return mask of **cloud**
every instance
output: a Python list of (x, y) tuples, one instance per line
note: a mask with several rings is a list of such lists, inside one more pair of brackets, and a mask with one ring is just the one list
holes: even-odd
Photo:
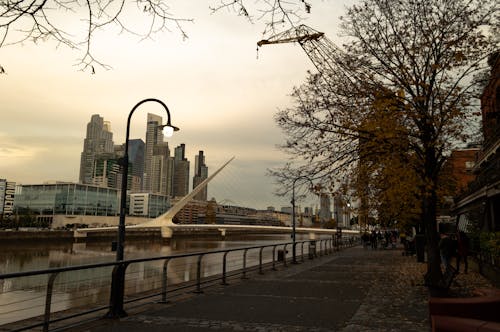
[(58, 180), (73, 181), (78, 178), (79, 164), (79, 154), (74, 153), (77, 148), (81, 150), (81, 143), (79, 139), (73, 137), (55, 136), (50, 137), (42, 136), (8, 136), (0, 135), (0, 178), (5, 178), (20, 183), (39, 183), (48, 180)]

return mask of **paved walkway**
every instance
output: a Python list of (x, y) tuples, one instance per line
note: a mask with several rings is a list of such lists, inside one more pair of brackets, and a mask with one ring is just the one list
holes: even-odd
[(400, 250), (373, 250), (356, 247), (296, 265), (292, 265), (277, 272), (268, 271), (263, 275), (251, 275), (250, 279), (223, 287), (207, 288), (203, 294), (190, 296), (186, 299), (169, 304), (155, 304), (142, 311), (119, 320), (102, 320), (80, 330), (91, 332), (118, 331), (304, 331), (312, 332), (317, 331), (430, 331), (427, 304), (428, 293), (426, 288), (420, 285), (425, 264), (415, 263), (415, 257), (403, 257)]

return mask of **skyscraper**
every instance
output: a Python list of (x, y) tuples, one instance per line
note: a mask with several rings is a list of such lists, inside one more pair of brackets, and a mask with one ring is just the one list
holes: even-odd
[(188, 194), (189, 190), (189, 169), (190, 165), (189, 161), (185, 157), (185, 144), (181, 144), (175, 148), (174, 157), (174, 167), (173, 186), (173, 190), (172, 197), (182, 197)]
[(162, 131), (157, 127), (162, 124), (162, 117), (154, 114), (148, 113), (147, 116), (147, 123), (146, 138), (144, 158), (144, 167), (143, 186), (143, 190), (147, 192), (153, 192), (153, 160), (154, 148), (157, 144), (161, 144), (163, 141), (163, 135)]
[[(208, 177), (208, 168), (205, 163), (205, 157), (203, 151), (199, 151), (199, 154), (195, 158), (195, 167), (193, 181), (193, 189), (197, 187), (200, 183)], [(207, 199), (207, 185), (198, 194), (194, 196), (194, 199), (206, 201)]]
[(151, 175), (152, 188), (151, 192), (160, 194), (165, 195), (172, 196), (173, 175), (174, 171), (174, 159), (170, 155), (170, 150), (167, 142), (163, 142), (165, 143), (157, 144), (154, 148), (152, 160), (152, 177)]
[(338, 227), (346, 227), (344, 217), (345, 212), (344, 209), (345, 204), (342, 195), (338, 194), (336, 195), (335, 195), (333, 199), (334, 205), (334, 217)]
[(112, 153), (114, 152), (111, 128), (110, 129), (110, 124), (97, 114), (92, 115), (91, 120), (87, 125), (86, 137), (84, 140), (83, 150), (81, 154), (80, 170), (79, 179), (80, 183), (91, 184), (93, 180), (93, 172), (95, 160), (97, 155), (107, 153)]
[(319, 218), (321, 223), (329, 222), (332, 218), (332, 215), (330, 207), (331, 202), (330, 201), (330, 195), (326, 194), (327, 193), (322, 193), (320, 196), (320, 203)]
[(128, 150), (129, 158), (129, 162), (132, 166), (132, 174), (136, 176), (140, 179), (142, 186), (143, 180), (144, 167), (145, 147), (145, 142), (141, 139), (130, 139), (129, 142), (129, 152)]

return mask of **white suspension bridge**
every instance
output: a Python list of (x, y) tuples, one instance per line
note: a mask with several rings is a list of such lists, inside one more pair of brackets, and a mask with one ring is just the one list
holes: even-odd
[[(292, 227), (276, 226), (252, 225), (216, 224), (178, 224), (173, 222), (174, 216), (219, 173), (236, 157), (232, 157), (215, 172), (202, 182), (187, 195), (182, 198), (167, 211), (159, 216), (146, 222), (136, 225), (130, 225), (126, 226), (126, 230), (143, 231), (160, 230), (162, 239), (170, 239), (174, 235), (176, 231), (181, 231), (184, 233), (188, 231), (192, 232), (208, 230), (217, 231), (224, 237), (227, 230), (240, 231), (255, 231), (273, 233), (292, 233)], [(113, 232), (117, 230), (117, 226), (109, 227), (79, 228), (74, 231), (74, 238), (86, 238), (88, 233), (94, 233)], [(316, 235), (325, 234), (336, 234), (338, 230), (332, 229), (297, 227), (295, 229), (296, 233), (309, 234), (309, 239), (314, 239)], [(359, 231), (347, 230), (341, 230), (345, 234), (359, 234)]]

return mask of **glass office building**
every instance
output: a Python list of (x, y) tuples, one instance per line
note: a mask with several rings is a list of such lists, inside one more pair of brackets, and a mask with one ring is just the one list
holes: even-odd
[(54, 184), (21, 185), (16, 188), (16, 192), (14, 204), (15, 211), (20, 214), (26, 213), (30, 213), (42, 215), (54, 215), (58, 214), (73, 215), (117, 216), (119, 213), (119, 194), (117, 189), (105, 188), (85, 184), (65, 183), (58, 183)]

